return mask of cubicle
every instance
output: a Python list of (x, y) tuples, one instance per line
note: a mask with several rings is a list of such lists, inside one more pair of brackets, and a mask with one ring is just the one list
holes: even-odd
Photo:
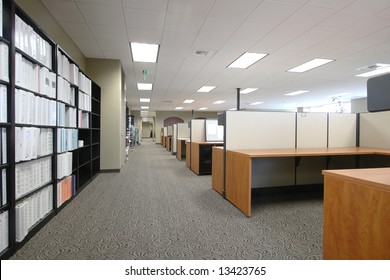
[(172, 144), (173, 130), (173, 126), (168, 126), (167, 129), (166, 143), (166, 146), (165, 147), (167, 151), (171, 152), (172, 150)]
[[(357, 168), (370, 166), (375, 167), (390, 164), (386, 153), (382, 154), (371, 148), (387, 148), (379, 143), (369, 143), (366, 139), (364, 126), (371, 121), (372, 115), (368, 116), (362, 115), (359, 123), (359, 114), (315, 113), (265, 112), (229, 111), (225, 113), (225, 141), (224, 152), (215, 148), (215, 157), (213, 154), (213, 177), (212, 182), (213, 188), (224, 196), (248, 216), (251, 216), (251, 194), (253, 188), (286, 187), (323, 184), (322, 170), (329, 169)], [(382, 132), (383, 136), (389, 138), (388, 132)], [(376, 124), (381, 125), (379, 121), (375, 120)], [(387, 117), (382, 117), (384, 123)], [(379, 139), (373, 140), (369, 140), (379, 142)], [(383, 161), (378, 159), (383, 156)]]
[(195, 174), (200, 175), (210, 175), (212, 172), (212, 146), (222, 146), (224, 142), (216, 141), (218, 142), (206, 141), (206, 119), (199, 120), (195, 119), (190, 121), (190, 140), (187, 144), (190, 152), (188, 161), (187, 162), (188, 154), (186, 156), (187, 165)]

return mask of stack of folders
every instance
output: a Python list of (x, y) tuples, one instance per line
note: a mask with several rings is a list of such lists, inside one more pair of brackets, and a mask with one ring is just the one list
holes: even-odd
[(58, 77), (58, 100), (62, 101), (72, 106), (75, 106), (75, 88), (73, 87), (71, 87), (71, 85), (68, 81), (61, 77)]
[(53, 152), (53, 129), (38, 128), (32, 127), (15, 127), (15, 162), (25, 161), (52, 154)]
[(0, 123), (5, 123), (8, 121), (7, 114), (8, 116), (7, 95), (7, 88), (5, 85), (1, 84), (0, 85)]
[(57, 155), (57, 179), (61, 179), (72, 174), (72, 154), (71, 152), (67, 152), (62, 154)]
[(6, 169), (2, 169), (1, 172), (1, 178), (0, 182), (1, 188), (1, 206), (2, 206), (6, 205), (8, 200), (7, 199), (7, 176)]
[(57, 184), (57, 208), (58, 208), (64, 203), (76, 194), (76, 177), (73, 175), (67, 177), (61, 181)]
[(58, 126), (72, 127), (76, 127), (77, 121), (77, 109), (72, 107), (67, 106), (63, 103), (58, 102), (57, 118)]
[(44, 39), (34, 31), (32, 27), (25, 23), (20, 17), (16, 15), (15, 18), (15, 46), (35, 59), (50, 69), (52, 68), (52, 46)]
[(52, 181), (52, 158), (51, 156), (43, 158), (18, 164), (15, 165), (15, 198), (17, 199), (28, 193), (33, 191), (47, 184)]
[(9, 81), (9, 61), (8, 57), (9, 51), (8, 45), (3, 42), (0, 42), (0, 79), (4, 81)]
[(56, 101), (47, 99), (43, 97), (36, 96), (32, 93), (22, 90), (17, 89), (15, 92), (15, 119), (16, 123), (21, 124), (39, 125), (52, 126), (56, 126), (56, 111), (57, 103)]
[(80, 90), (89, 95), (91, 95), (92, 87), (92, 83), (90, 79), (85, 76), (82, 72), (79, 72), (79, 86)]
[(8, 162), (7, 159), (7, 129), (5, 128), (0, 128), (0, 166), (1, 164), (5, 164)]
[(9, 218), (8, 211), (7, 211), (0, 213), (0, 252), (4, 251), (9, 245), (9, 235), (8, 237), (9, 229)]
[(74, 129), (58, 128), (57, 131), (57, 152), (60, 153), (74, 150), (78, 148), (78, 130)]
[(16, 241), (21, 242), (36, 223), (43, 219), (46, 215), (52, 211), (53, 207), (53, 186), (51, 185), (21, 201), (17, 203), (15, 208), (16, 236)]
[(80, 110), (81, 109), (87, 111), (91, 111), (91, 96), (80, 91), (79, 94), (79, 102), (78, 106)]

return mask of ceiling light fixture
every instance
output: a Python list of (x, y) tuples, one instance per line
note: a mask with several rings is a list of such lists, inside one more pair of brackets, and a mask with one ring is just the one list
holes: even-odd
[(141, 106), (141, 109), (146, 110), (150, 109), (149, 108), (149, 106)]
[(326, 64), (334, 61), (335, 60), (327, 59), (323, 59), (317, 58), (303, 64), (286, 71), (289, 72), (302, 73), (315, 68)]
[(240, 91), (241, 94), (248, 94), (259, 89), (260, 88), (247, 88), (245, 89)]
[(140, 98), (140, 102), (143, 103), (149, 103), (150, 102), (150, 98)]
[(384, 67), (371, 71), (356, 75), (354, 76), (358, 77), (362, 77), (366, 78), (375, 76), (383, 74), (390, 73), (390, 66), (386, 66), (388, 67)]
[(252, 103), (248, 104), (252, 106), (263, 104), (265, 102), (254, 102)]
[(182, 103), (189, 104), (190, 104), (194, 102), (196, 100), (186, 100)]
[(215, 104), (221, 104), (227, 101), (222, 100), (219, 100), (212, 103)]
[(199, 111), (203, 111), (209, 109), (206, 107), (203, 107), (199, 108)]
[(243, 54), (229, 65), (226, 67), (230, 68), (234, 68), (245, 69), (252, 65), (261, 59), (268, 55), (269, 54), (257, 53), (249, 53), (247, 52)]
[(197, 92), (209, 92), (216, 88), (216, 86), (204, 86), (200, 88)]
[(148, 90), (148, 91), (152, 90), (153, 86), (153, 84), (149, 83), (137, 83), (137, 86), (138, 90)]
[(159, 49), (159, 45), (158, 44), (154, 44), (140, 43), (131, 42), (130, 45), (132, 56), (134, 62), (147, 62), (156, 63)]
[(175, 110), (182, 110), (184, 108), (182, 107), (176, 107)]
[(285, 94), (287, 96), (294, 96), (309, 92), (310, 91), (300, 90), (298, 91), (296, 91)]

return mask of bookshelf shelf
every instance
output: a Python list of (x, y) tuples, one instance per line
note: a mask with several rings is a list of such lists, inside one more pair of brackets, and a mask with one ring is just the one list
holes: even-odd
[[(1, 191), (0, 196), (0, 259), (7, 259), (19, 249), (53, 217), (71, 202), (74, 197), (95, 178), (100, 171), (100, 87), (91, 80), (87, 76), (64, 50), (47, 36), (37, 24), (12, 0), (0, 0), (1, 9), (0, 16), (0, 54), (2, 58), (0, 62), (0, 182)], [(83, 141), (84, 146), (79, 145), (79, 141)]]

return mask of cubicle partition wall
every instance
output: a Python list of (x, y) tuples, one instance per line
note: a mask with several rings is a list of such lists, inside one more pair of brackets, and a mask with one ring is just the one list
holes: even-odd
[(173, 127), (172, 140), (172, 154), (175, 155), (176, 155), (177, 151), (177, 146), (178, 130), (178, 124), (173, 124), (172, 129)]
[(163, 134), (162, 145), (165, 149), (166, 147), (166, 145), (168, 133), (168, 128), (166, 127), (163, 128)]
[(360, 113), (360, 145), (365, 147), (369, 147), (383, 149), (390, 149), (390, 111), (385, 112), (369, 113)]
[(177, 123), (177, 127), (176, 140), (174, 136), (174, 142), (176, 151), (176, 155), (177, 159), (181, 160), (186, 157), (186, 142), (190, 140), (190, 129), (187, 123), (179, 123), (178, 125)]

